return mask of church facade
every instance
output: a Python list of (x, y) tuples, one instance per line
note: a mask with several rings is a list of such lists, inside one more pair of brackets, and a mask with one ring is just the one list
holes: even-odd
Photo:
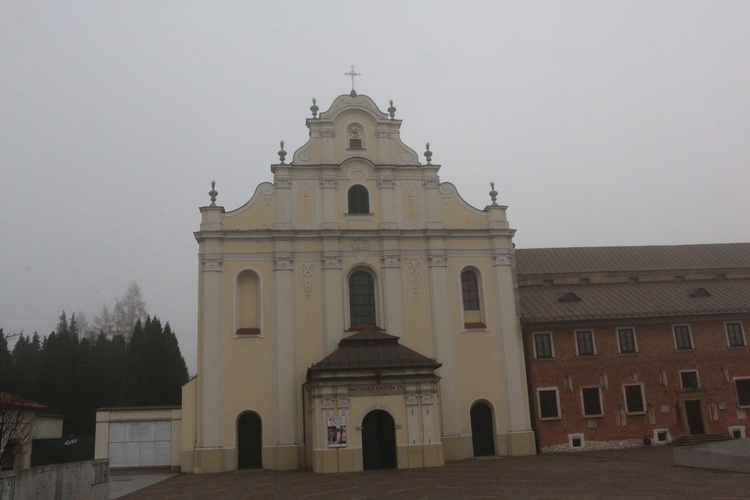
[(279, 163), (271, 166), (274, 181), (260, 184), (246, 204), (230, 212), (215, 203), (217, 192), (212, 190), (212, 204), (201, 208), (201, 226), (195, 234), (199, 247), (198, 374), (183, 388), (181, 461), (182, 471), (199, 473), (229, 471), (242, 468), (309, 469), (318, 472), (341, 472), (367, 469), (427, 467), (479, 455), (525, 455), (535, 453), (513, 262), (513, 235), (503, 206), (493, 202), (481, 210), (466, 204), (451, 183), (441, 183), (428, 146), (423, 164), (416, 152), (401, 141), (393, 104), (383, 113), (369, 97), (353, 93), (336, 98), (328, 110), (319, 114), (314, 102), (307, 123), (311, 138), (287, 161), (282, 142)]

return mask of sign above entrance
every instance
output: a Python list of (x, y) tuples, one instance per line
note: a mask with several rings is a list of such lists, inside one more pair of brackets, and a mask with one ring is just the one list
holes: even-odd
[(356, 392), (361, 392), (384, 391), (403, 391), (405, 388), (405, 386), (401, 384), (390, 384), (386, 385), (379, 385), (357, 386), (349, 386), (349, 393)]

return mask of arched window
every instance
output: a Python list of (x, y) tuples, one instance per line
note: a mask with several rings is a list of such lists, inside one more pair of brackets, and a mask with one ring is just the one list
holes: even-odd
[(486, 328), (481, 308), (480, 285), (478, 274), (474, 269), (467, 268), (462, 271), (461, 276), (461, 283), (464, 319), (464, 325), (466, 329), (477, 328)]
[(374, 280), (371, 274), (362, 270), (358, 270), (351, 274), (349, 278), (349, 295), (350, 317), (350, 325), (352, 328), (361, 327), (371, 327), (376, 325), (375, 285)]
[(240, 273), (237, 279), (237, 326), (236, 335), (257, 335), (261, 333), (260, 326), (260, 281), (258, 276), (254, 271), (247, 270)]
[(369, 193), (365, 187), (357, 184), (349, 188), (348, 193), (348, 214), (369, 214)]

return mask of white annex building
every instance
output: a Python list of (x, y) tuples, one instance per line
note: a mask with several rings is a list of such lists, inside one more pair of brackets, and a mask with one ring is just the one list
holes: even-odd
[(518, 316), (512, 237), (504, 206), (494, 203), (480, 210), (466, 204), (451, 183), (441, 183), (429, 149), (422, 164), (416, 152), (401, 141), (393, 104), (384, 114), (369, 97), (353, 93), (336, 98), (329, 109), (319, 114), (314, 102), (307, 122), (310, 138), (287, 163), (283, 143), (279, 163), (271, 166), (274, 182), (260, 184), (246, 204), (230, 212), (215, 203), (217, 193), (212, 189), (212, 205), (201, 208), (201, 226), (195, 236), (199, 244), (198, 375), (183, 387), (181, 463), (183, 471), (199, 473), (235, 470), (239, 468), (311, 469), (317, 472), (341, 472), (367, 469), (427, 467), (479, 455), (523, 455), (535, 453), (534, 435), (531, 429), (522, 342)]

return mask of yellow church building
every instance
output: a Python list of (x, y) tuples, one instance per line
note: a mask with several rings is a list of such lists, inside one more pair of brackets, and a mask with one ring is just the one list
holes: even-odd
[(195, 234), (199, 247), (198, 375), (183, 387), (181, 465), (183, 472), (206, 473), (251, 468), (340, 472), (368, 469), (429, 467), (474, 456), (534, 454), (516, 286), (513, 272), (514, 250), (505, 206), (493, 202), (481, 210), (468, 205), (451, 183), (441, 183), (428, 145), (422, 164), (417, 153), (402, 142), (393, 104), (383, 113), (369, 97), (353, 92), (336, 98), (328, 110), (320, 113), (314, 101), (307, 123), (310, 139), (287, 160), (283, 142), (278, 163), (271, 166), (273, 182), (260, 183), (247, 203), (231, 212), (216, 204), (217, 191), (211, 189), (212, 204), (201, 208), (201, 228)]

